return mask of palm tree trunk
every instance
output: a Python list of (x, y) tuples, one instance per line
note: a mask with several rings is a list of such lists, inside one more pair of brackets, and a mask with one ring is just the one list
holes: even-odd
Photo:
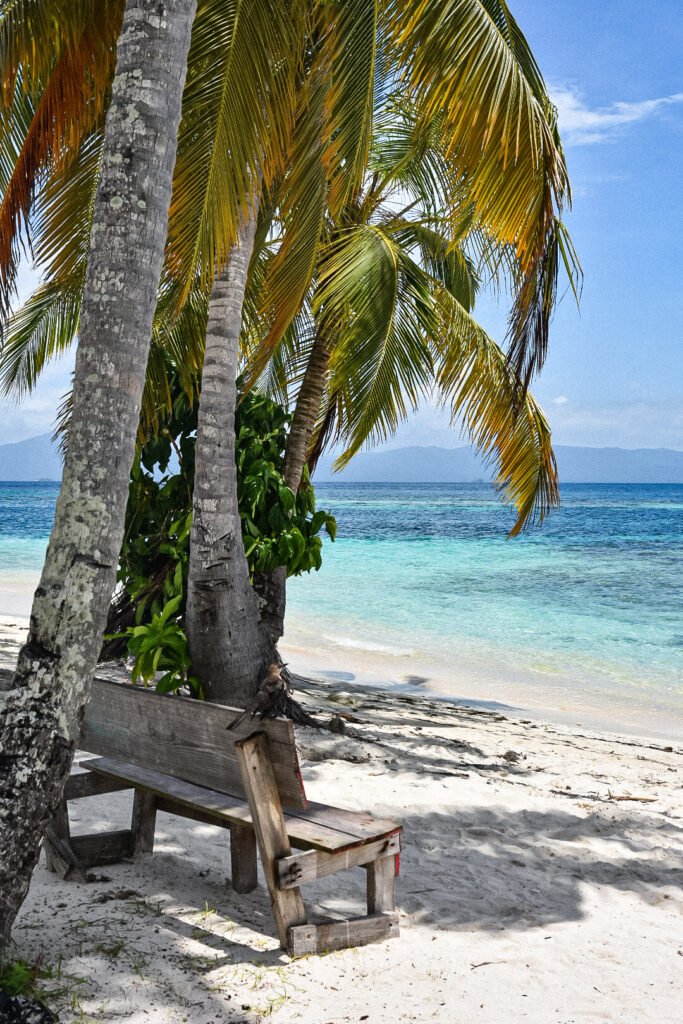
[(245, 707), (255, 697), (266, 665), (277, 660), (277, 655), (262, 626), (244, 549), (238, 508), (235, 451), (236, 383), (243, 301), (249, 264), (253, 250), (257, 211), (253, 210), (244, 226), (224, 271), (216, 277), (210, 301), (195, 453), (195, 472), (186, 622), (193, 671), (200, 677), (207, 700)]
[[(320, 410), (330, 358), (330, 345), (318, 329), (297, 399), (286, 448), (283, 474), (287, 486), (296, 493), (299, 488), (309, 445)], [(286, 586), (287, 576), (286, 567), (280, 567), (270, 573), (263, 573), (254, 581), (262, 606), (260, 614), (274, 644), (283, 636), (286, 605)]]
[(68, 774), (115, 581), (154, 310), (163, 257), (185, 72), (196, 0), (127, 0), (118, 46), (116, 74), (106, 123), (103, 166), (95, 206), (74, 382), (72, 421), (61, 490), (41, 581), (34, 598), (28, 641), (20, 652), (16, 674), (0, 715), (0, 950), (7, 944), (16, 914), (25, 897), (38, 856), (40, 840), (60, 798)]
[(284, 467), (284, 476), (286, 484), (296, 493), (299, 488), (309, 445), (320, 411), (331, 353), (331, 348), (320, 328), (318, 328), (307, 366), (297, 399), (286, 448)]

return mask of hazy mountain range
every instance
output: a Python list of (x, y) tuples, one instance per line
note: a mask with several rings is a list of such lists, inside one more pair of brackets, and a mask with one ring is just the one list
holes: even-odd
[[(341, 474), (334, 474), (331, 469), (333, 458), (328, 457), (320, 461), (316, 475), (317, 481), (339, 480), (349, 482), (469, 482), (491, 479), (491, 473), (471, 448), (407, 447), (398, 449), (359, 453)], [(561, 481), (565, 483), (683, 483), (683, 451), (667, 449), (632, 449), (559, 446), (555, 447)]]
[[(471, 448), (405, 447), (400, 449), (365, 452), (358, 455), (342, 474), (333, 474), (331, 470), (333, 458), (327, 457), (321, 461), (316, 474), (316, 481), (365, 482), (471, 482), (490, 479), (490, 474)], [(629, 483), (683, 483), (683, 451), (667, 449), (633, 449), (560, 446), (555, 447), (562, 482)], [(61, 460), (49, 433), (17, 443), (0, 446), (0, 480), (9, 481), (60, 480)]]

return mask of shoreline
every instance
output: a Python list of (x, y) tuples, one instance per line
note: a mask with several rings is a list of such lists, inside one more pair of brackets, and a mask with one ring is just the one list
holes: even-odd
[[(637, 701), (632, 707), (622, 698), (620, 703), (588, 706), (585, 690), (574, 690), (574, 705), (549, 707), (546, 698), (558, 697), (558, 689), (523, 681), (520, 673), (509, 679), (499, 675), (492, 681), (469, 677), (459, 680), (458, 693), (443, 692), (454, 688), (443, 680), (427, 676), (428, 667), (417, 664), (411, 656), (392, 657), (386, 652), (377, 652), (374, 657), (346, 647), (316, 651), (287, 641), (287, 636), (279, 646), (283, 657), (294, 675), (339, 688), (352, 688), (361, 692), (422, 697), (447, 705), (495, 712), (519, 721), (560, 726), (569, 729), (581, 728), (596, 733), (660, 742), (683, 743), (683, 715), (674, 707), (645, 710), (644, 703)], [(28, 625), (28, 615), (20, 605), (20, 613), (12, 615), (0, 611), (0, 667), (11, 668)], [(383, 672), (378, 668), (391, 659), (404, 672)], [(558, 704), (568, 702), (568, 691), (560, 691)], [(496, 672), (495, 662), (490, 675)]]
[(510, 668), (492, 658), (489, 666), (482, 671), (480, 666), (461, 668), (455, 683), (439, 665), (404, 655), (393, 656), (387, 651), (369, 652), (344, 646), (323, 645), (318, 650), (289, 641), (287, 635), (278, 647), (292, 671), (303, 677), (323, 680), (331, 684), (357, 686), (399, 694), (409, 693), (455, 705), (497, 711), (511, 717), (633, 737), (649, 738), (662, 741), (683, 742), (683, 695), (674, 694), (668, 704), (656, 693), (648, 704), (646, 692), (626, 695), (578, 687), (568, 675), (557, 675), (550, 686), (548, 678), (532, 679), (524, 672)]

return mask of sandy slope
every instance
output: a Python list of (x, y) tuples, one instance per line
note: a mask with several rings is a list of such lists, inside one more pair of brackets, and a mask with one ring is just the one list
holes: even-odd
[[(402, 937), (383, 945), (291, 961), (278, 949), (265, 890), (239, 897), (224, 885), (229, 863), (224, 832), (164, 815), (158, 818), (156, 851), (152, 860), (105, 869), (107, 878), (87, 886), (61, 882), (39, 867), (15, 933), (18, 956), (43, 959), (55, 976), (46, 983), (63, 1021), (158, 1022), (271, 1021), (275, 1024), (410, 1021), (559, 1024), (623, 1021), (632, 1024), (681, 1024), (683, 1012), (683, 748), (520, 721), (422, 698), (308, 683), (304, 697), (324, 721), (339, 710), (354, 717), (344, 738), (306, 731), (302, 736), (307, 790), (317, 799), (402, 818), (406, 831), (399, 892)], [(304, 896), (328, 914), (360, 912), (364, 874), (358, 869), (307, 887)], [(84, 830), (125, 825), (131, 798), (118, 794), (80, 802), (72, 819)], [(618, 797), (647, 797), (647, 803)]]

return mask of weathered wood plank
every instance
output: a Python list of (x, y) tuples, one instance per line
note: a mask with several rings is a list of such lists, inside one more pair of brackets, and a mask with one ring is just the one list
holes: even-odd
[[(78, 747), (93, 753), (126, 761), (204, 786), (241, 796), (245, 795), (234, 747), (235, 742), (254, 732), (254, 720), (246, 719), (234, 730), (228, 728), (239, 713), (238, 709), (157, 693), (149, 689), (96, 679), (92, 685), (91, 698), (86, 708)], [(307, 806), (296, 750), (293, 723), (284, 719), (265, 719), (258, 727), (268, 735), (273, 768), (281, 800), (285, 806), (301, 810)]]
[(399, 936), (398, 914), (393, 913), (376, 915), (321, 925), (303, 925), (290, 927), (287, 936), (287, 950), (291, 956), (300, 956), (310, 954), (318, 954), (382, 941)]
[(256, 835), (252, 826), (232, 824), (230, 828), (231, 875), (232, 888), (238, 893), (243, 894), (253, 891), (258, 885)]
[(65, 796), (67, 800), (83, 798), (132, 788), (128, 783), (108, 777), (102, 776), (89, 771), (83, 771), (70, 775), (65, 788)]
[(281, 859), (277, 862), (276, 869), (280, 887), (284, 889), (302, 885), (345, 869), (366, 865), (380, 857), (393, 859), (400, 851), (400, 837), (395, 835), (357, 846), (351, 849), (332, 854), (317, 850), (310, 850)]
[[(128, 781), (132, 785), (149, 789), (160, 797), (172, 801), (176, 806), (167, 805), (162, 799), (158, 803), (158, 809), (176, 813), (184, 813), (178, 810), (178, 805), (188, 807), (193, 813), (185, 813), (188, 817), (218, 825), (234, 822), (252, 823), (251, 815), (247, 801), (242, 797), (221, 792), (178, 779), (150, 769), (108, 758), (94, 758), (80, 762), (91, 771)], [(329, 852), (349, 848), (359, 842), (349, 835), (308, 820), (298, 812), (286, 812), (285, 819), (290, 842), (295, 846), (303, 849), (318, 848)]]
[(298, 811), (297, 815), (312, 823), (316, 823), (347, 834), (356, 840), (373, 841), (382, 836), (398, 833), (402, 830), (402, 824), (392, 819), (374, 817), (366, 812), (360, 812), (329, 806), (309, 800), (308, 807), (303, 811)]
[(86, 872), (83, 865), (79, 860), (71, 844), (69, 819), (66, 798), (62, 797), (59, 805), (46, 831), (44, 842), (46, 857), (46, 865), (48, 870), (59, 875), (62, 879), (77, 878), (82, 882), (87, 882)]
[(45, 837), (44, 846), (46, 857), (46, 864), (48, 871), (59, 874), (61, 878), (65, 878), (69, 868), (69, 859), (65, 855), (65, 850), (61, 848), (62, 842), (70, 839), (70, 830), (66, 798), (62, 797), (56, 811), (51, 820)]
[(103, 833), (71, 837), (71, 846), (79, 862), (86, 867), (116, 863), (121, 860), (133, 857), (134, 849), (133, 833), (128, 829)]
[(239, 741), (235, 747), (240, 765), (264, 872), (270, 895), (273, 912), (281, 944), (286, 949), (289, 928), (305, 923), (306, 915), (302, 897), (298, 889), (279, 890), (275, 870), (276, 859), (291, 856), (291, 848), (276, 782), (269, 755), (268, 737), (261, 733)]
[(156, 799), (154, 794), (147, 790), (136, 788), (134, 796), (131, 825), (131, 829), (133, 836), (133, 853), (136, 858), (153, 853), (156, 818)]
[(87, 882), (85, 866), (76, 855), (71, 845), (71, 841), (56, 836), (48, 826), (44, 841), (46, 848), (46, 856), (49, 848), (51, 869), (64, 880), (75, 878), (82, 882)]
[(192, 805), (161, 796), (156, 791), (155, 796), (157, 810), (176, 815), (205, 824), (229, 830), (233, 825), (230, 819), (218, 812), (212, 811), (206, 811)]
[(369, 914), (379, 914), (393, 911), (395, 907), (395, 870), (396, 864), (395, 857), (384, 857), (367, 864), (367, 906)]

